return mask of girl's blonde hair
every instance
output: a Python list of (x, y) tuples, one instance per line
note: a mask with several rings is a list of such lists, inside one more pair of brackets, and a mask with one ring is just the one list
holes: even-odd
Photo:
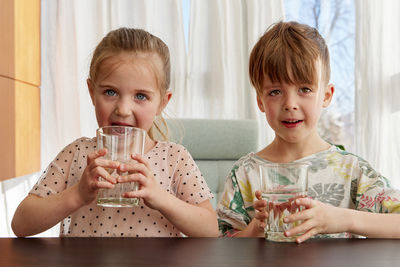
[[(148, 55), (149, 61), (155, 58), (150, 56), (156, 54), (161, 61), (161, 67), (155, 67), (157, 83), (160, 90), (161, 100), (168, 90), (170, 85), (170, 74), (171, 70), (170, 61), (170, 54), (167, 45), (159, 38), (142, 29), (127, 28), (123, 27), (109, 32), (100, 42), (94, 51), (90, 66), (89, 75), (89, 79), (95, 83), (99, 77), (99, 72), (101, 65), (105, 60), (117, 55), (122, 52), (131, 52), (140, 55)], [(148, 133), (149, 137), (154, 140), (159, 138), (154, 138), (161, 135), (161, 140), (168, 140), (168, 128), (163, 117), (161, 115), (155, 119), (151, 128)], [(153, 66), (159, 66), (160, 64), (154, 64), (157, 62), (154, 62)]]
[(330, 66), (329, 51), (324, 39), (315, 28), (295, 22), (280, 22), (271, 26), (258, 41), (251, 52), (249, 63), (249, 74), (252, 85), (256, 88), (257, 94), (261, 93), (262, 88), (265, 76), (268, 76), (273, 83), (278, 82), (280, 83), (285, 82), (291, 84), (315, 84), (318, 80), (318, 73), (316, 70), (317, 61), (320, 60), (322, 64), (322, 78), (324, 82), (328, 83), (330, 78)]

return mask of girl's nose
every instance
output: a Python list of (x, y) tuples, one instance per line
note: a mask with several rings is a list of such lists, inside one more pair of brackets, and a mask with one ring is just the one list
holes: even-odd
[(130, 104), (129, 104), (127, 100), (121, 99), (117, 104), (115, 110), (115, 114), (119, 116), (124, 117), (131, 115), (131, 112), (132, 108)]

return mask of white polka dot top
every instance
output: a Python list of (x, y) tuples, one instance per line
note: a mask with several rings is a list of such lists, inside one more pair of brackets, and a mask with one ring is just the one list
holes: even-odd
[[(141, 200), (138, 207), (129, 208), (112, 208), (97, 206), (96, 201), (79, 209), (61, 221), (60, 230), (60, 236), (85, 236), (146, 237), (175, 237), (184, 235), (159, 212), (148, 207)], [(158, 142), (153, 149), (144, 155), (149, 162), (154, 175), (161, 187), (171, 194), (184, 201), (191, 204), (198, 204), (214, 197), (204, 179), (189, 152), (181, 145), (170, 142)], [(96, 140), (83, 137), (76, 140), (61, 151), (44, 172), (30, 193), (43, 197), (53, 194), (56, 194), (77, 183), (87, 165), (87, 154), (91, 153), (96, 150)]]

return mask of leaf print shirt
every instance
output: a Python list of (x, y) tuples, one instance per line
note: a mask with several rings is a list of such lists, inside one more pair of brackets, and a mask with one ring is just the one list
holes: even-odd
[[(310, 163), (308, 177), (308, 195), (314, 199), (338, 207), (378, 213), (400, 213), (400, 191), (391, 187), (388, 180), (377, 172), (364, 159), (340, 149), (333, 145), (329, 149), (295, 161), (293, 162), (305, 162)], [(245, 228), (255, 216), (255, 211), (252, 204), (256, 200), (254, 192), (260, 189), (258, 165), (270, 162), (259, 157), (253, 152), (237, 160), (227, 178), (222, 196), (217, 206), (218, 219), (220, 232), (224, 236), (231, 236)], [(347, 233), (338, 233), (340, 234), (319, 235), (319, 237), (352, 237)]]

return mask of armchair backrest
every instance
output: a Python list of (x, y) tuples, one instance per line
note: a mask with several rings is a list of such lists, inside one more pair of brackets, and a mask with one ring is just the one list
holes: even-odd
[(211, 202), (214, 208), (221, 196), (226, 179), (235, 161), (252, 151), (256, 151), (258, 137), (257, 124), (257, 120), (233, 120), (211, 119), (167, 119), (167, 123), (170, 133), (170, 140), (181, 144), (186, 147), (194, 159), (215, 197)]

